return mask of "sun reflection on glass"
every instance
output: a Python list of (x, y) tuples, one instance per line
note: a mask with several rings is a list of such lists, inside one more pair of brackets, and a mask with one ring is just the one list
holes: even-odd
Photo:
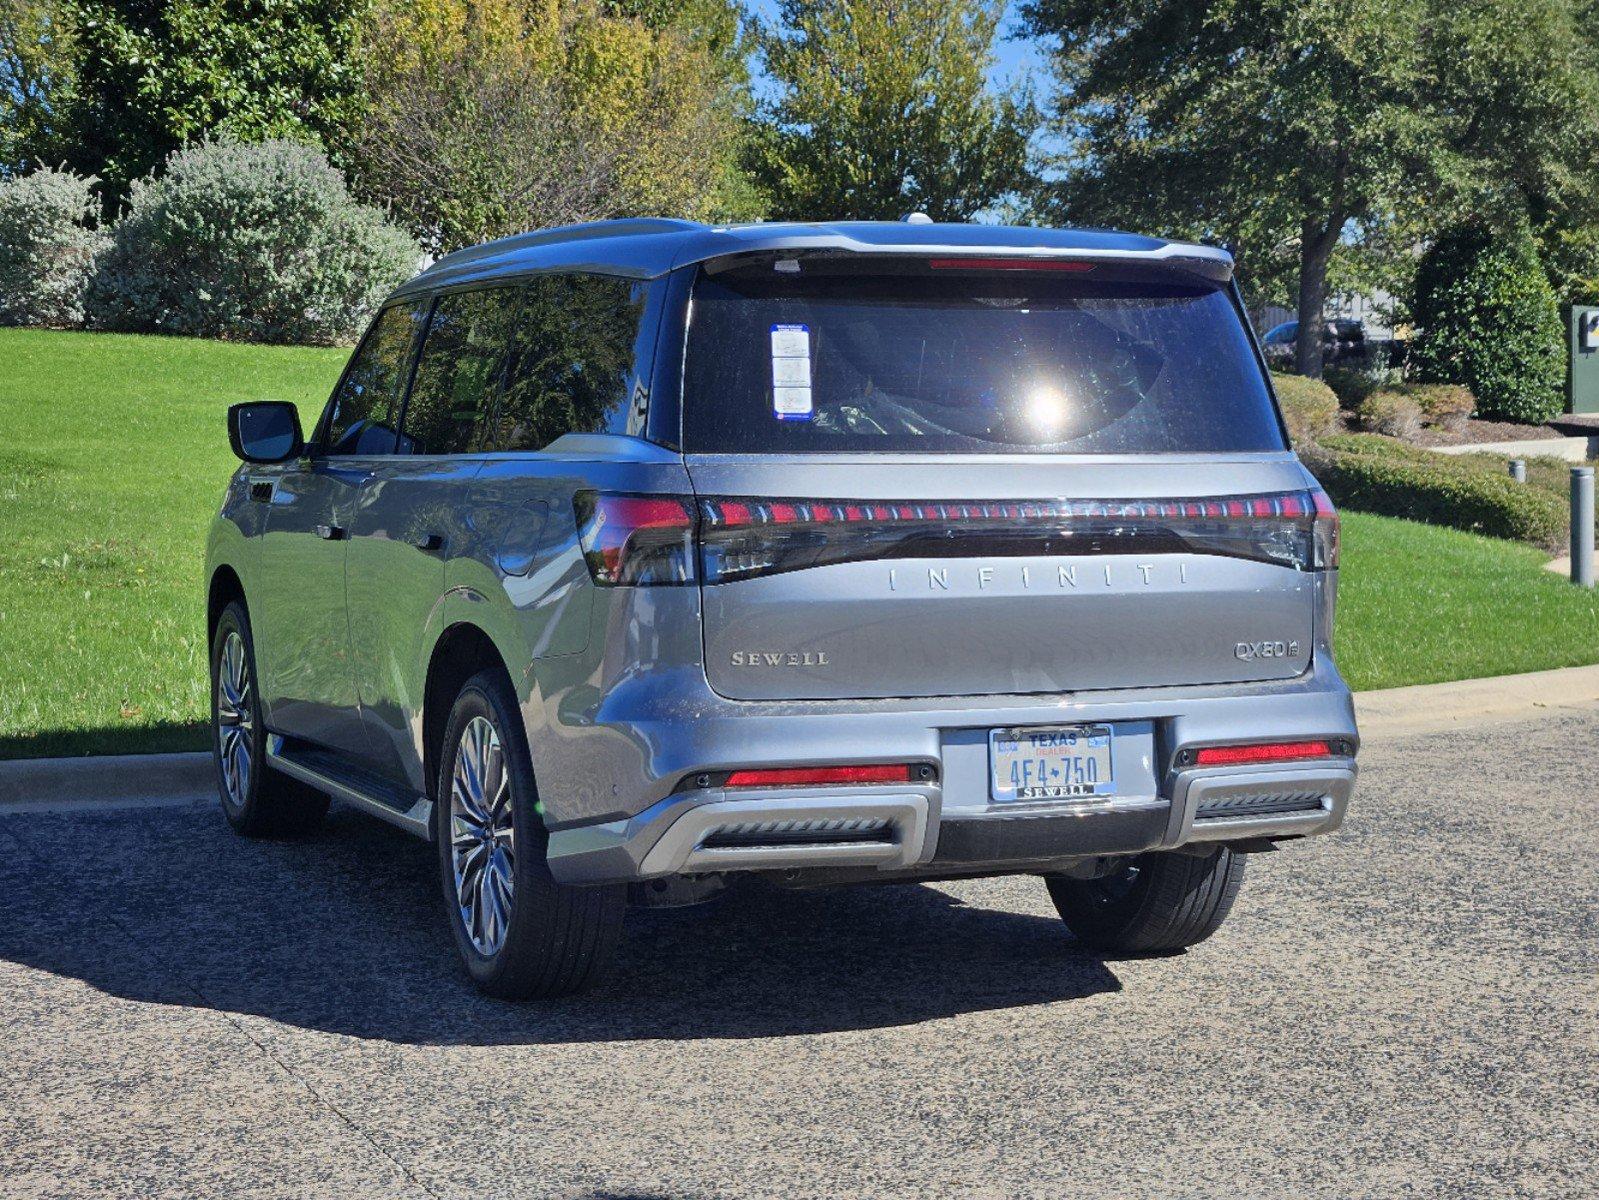
[(1059, 434), (1067, 425), (1067, 399), (1060, 389), (1045, 384), (1032, 389), (1027, 395), (1024, 408), (1025, 419), (1042, 434)]

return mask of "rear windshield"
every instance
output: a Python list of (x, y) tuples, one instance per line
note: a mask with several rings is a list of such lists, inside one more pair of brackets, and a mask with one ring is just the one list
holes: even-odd
[(818, 452), (1119, 453), (1280, 451), (1286, 446), (1242, 323), (1225, 289), (1186, 277), (1101, 266), (1071, 270), (976, 270), (920, 264), (876, 275), (780, 260), (700, 275), (693, 292), (684, 374), (684, 449), (693, 452), (768, 453)]

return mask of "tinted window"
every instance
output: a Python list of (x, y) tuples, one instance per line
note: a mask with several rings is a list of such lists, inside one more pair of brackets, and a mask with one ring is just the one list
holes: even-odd
[(415, 331), (426, 310), (419, 302), (392, 306), (382, 312), (355, 353), (350, 366), (331, 403), (322, 441), (326, 454), (391, 454), (395, 447), (397, 417)]
[(507, 451), (539, 450), (565, 433), (623, 432), (627, 430), (633, 372), (645, 301), (646, 285), (634, 281), (599, 275), (545, 275), (527, 283), (512, 342), (507, 388), (497, 408), (492, 432), (483, 448)]
[(520, 307), (520, 290), (510, 287), (450, 293), (440, 296), (433, 309), (405, 410), (402, 446), (409, 452), (423, 454), (456, 454), (470, 451), (496, 397)]
[(683, 415), (685, 449), (703, 452), (799, 452), (874, 451), (1106, 453), (1272, 451), (1284, 449), (1279, 426), (1243, 324), (1225, 290), (1181, 277), (1100, 266), (1085, 271), (936, 269), (924, 262), (865, 276), (838, 265), (776, 272), (770, 264), (700, 277), (694, 289), (685, 365)]

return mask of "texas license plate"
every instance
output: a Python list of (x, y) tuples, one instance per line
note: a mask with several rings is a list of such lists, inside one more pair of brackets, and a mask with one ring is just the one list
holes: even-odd
[(1090, 798), (1114, 793), (1111, 728), (1102, 724), (996, 729), (990, 731), (991, 795), (994, 801), (1016, 801)]

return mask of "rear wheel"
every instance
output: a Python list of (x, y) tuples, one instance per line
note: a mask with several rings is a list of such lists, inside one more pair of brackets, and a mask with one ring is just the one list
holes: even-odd
[(1095, 949), (1123, 953), (1144, 953), (1179, 949), (1198, 943), (1216, 932), (1230, 911), (1244, 875), (1245, 858), (1222, 846), (1207, 855), (1154, 851), (1127, 860), (1114, 873), (1089, 881), (1058, 876), (1046, 878), (1049, 894), (1061, 916), (1078, 940)]
[(329, 797), (271, 768), (265, 761), (266, 731), (262, 720), (250, 624), (243, 605), (235, 601), (227, 606), (218, 621), (212, 642), (211, 664), (213, 748), (223, 813), (236, 831), (247, 836), (280, 836), (301, 834), (315, 827), (326, 813)]
[(556, 883), (546, 862), (548, 836), (539, 817), (530, 757), (515, 702), (503, 673), (491, 669), (475, 675), (463, 687), (451, 711), (441, 748), (435, 811), (435, 829), (445, 903), (460, 954), (478, 987), (489, 994), (514, 999), (558, 996), (582, 990), (600, 974), (619, 941), (625, 908), (626, 886), (572, 887)]

